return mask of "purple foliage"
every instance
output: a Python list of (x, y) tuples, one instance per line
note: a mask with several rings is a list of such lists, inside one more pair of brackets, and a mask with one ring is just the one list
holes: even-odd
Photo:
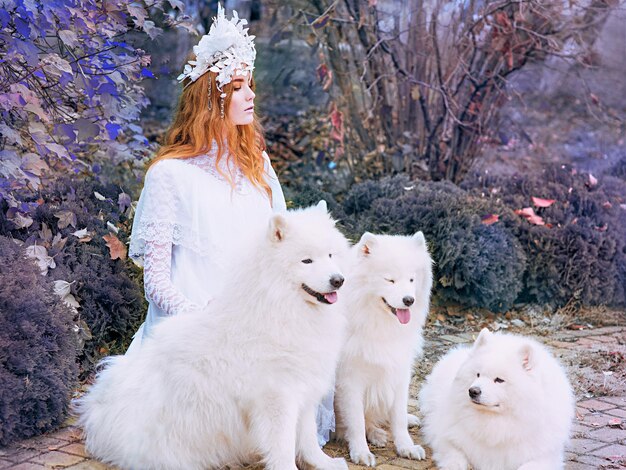
[[(142, 50), (126, 42), (127, 34), (133, 30), (145, 32), (152, 40), (162, 31), (151, 18), (152, 13), (162, 13), (165, 7), (180, 11), (183, 4), (178, 0), (146, 2), (150, 9), (146, 9), (143, 2), (124, 0), (102, 2), (95, 0), (3, 0), (0, 9), (0, 131), (0, 198), (10, 197), (7, 189), (25, 187), (36, 190), (56, 171), (65, 170), (83, 172), (99, 159), (119, 159), (145, 156), (148, 151), (141, 127), (133, 124), (147, 103), (140, 80), (153, 77), (149, 67), (150, 57)], [(188, 27), (187, 18), (180, 15), (174, 19), (169, 15), (163, 15), (166, 24)]]
[[(19, 227), (4, 215), (8, 205), (0, 203), (0, 235), (7, 235), (25, 242), (25, 246), (38, 246), (46, 250), (48, 255), (54, 259), (56, 266), (47, 270), (47, 278), (70, 283), (70, 292), (79, 304), (74, 317), (82, 340), (78, 357), (83, 377), (90, 373), (99, 359), (109, 353), (123, 353), (142, 319), (146, 309), (144, 298), (141, 271), (130, 260), (112, 259), (103, 236), (111, 233), (111, 225), (118, 229), (117, 236), (122, 243), (127, 243), (130, 224), (128, 217), (129, 209), (126, 203), (131, 197), (113, 185), (102, 185), (91, 179), (63, 177), (57, 180), (38, 194), (29, 197), (35, 199), (36, 208), (30, 211), (32, 222), (28, 227)], [(86, 232), (83, 238), (75, 235), (80, 229)], [(24, 197), (24, 204), (30, 204), (28, 197)], [(117, 203), (121, 199), (124, 204)]]
[(486, 178), (465, 182), (467, 188), (474, 191), (480, 191), (494, 199), (499, 199), (511, 209), (520, 209), (531, 206), (533, 197), (555, 200), (549, 207), (533, 209), (543, 220), (546, 225), (536, 225), (519, 216), (505, 217), (501, 220), (515, 235), (525, 250), (528, 260), (521, 300), (532, 300), (561, 306), (573, 300), (586, 305), (625, 305), (626, 298), (626, 181), (612, 176), (601, 176), (597, 181), (588, 174), (578, 172), (568, 166), (555, 166), (546, 169), (541, 175)]
[(73, 329), (72, 314), (54, 293), (50, 280), (41, 275), (38, 268), (31, 260), (25, 259), (23, 249), (6, 237), (0, 237), (0, 445), (6, 445), (16, 439), (34, 436), (52, 429), (61, 424), (67, 411), (71, 394), (77, 378), (76, 353), (76, 338)]

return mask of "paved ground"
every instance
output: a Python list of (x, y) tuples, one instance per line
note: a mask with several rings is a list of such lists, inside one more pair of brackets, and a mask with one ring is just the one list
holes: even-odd
[[(567, 367), (578, 396), (577, 421), (574, 426), (574, 434), (568, 450), (566, 470), (626, 468), (626, 360), (626, 327), (607, 327), (598, 329), (562, 330), (542, 338)], [(20, 442), (8, 448), (0, 448), (0, 469), (29, 470), (42, 470), (48, 468), (78, 470), (105, 470), (111, 468), (89, 458), (81, 441), (79, 430), (69, 421), (61, 430), (36, 438)], [(426, 357), (416, 369), (416, 377), (412, 385), (412, 396), (416, 395), (421, 378), (432, 368), (432, 363), (452, 345), (472, 341), (472, 335), (468, 333), (431, 336), (426, 343)], [(391, 448), (372, 449), (377, 458), (378, 470), (423, 470), (436, 468), (431, 460), (419, 462), (397, 458)], [(327, 453), (347, 457), (345, 446), (333, 443), (326, 447)], [(415, 441), (420, 443), (419, 430), (413, 430)], [(409, 404), (411, 410), (415, 410), (416, 402), (413, 398)], [(350, 469), (361, 469), (366, 467), (350, 465)]]

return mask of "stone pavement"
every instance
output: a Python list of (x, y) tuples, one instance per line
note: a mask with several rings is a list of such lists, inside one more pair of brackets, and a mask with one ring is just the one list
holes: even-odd
[[(567, 452), (566, 470), (626, 468), (626, 385), (625, 381), (626, 327), (607, 327), (578, 331), (562, 330), (543, 339), (567, 367), (578, 396), (577, 415), (571, 442)], [(27, 470), (61, 469), (76, 470), (106, 470), (111, 468), (90, 458), (86, 452), (80, 438), (80, 430), (73, 426), (71, 420), (59, 431), (17, 443), (7, 448), (0, 448), (0, 469)], [(427, 353), (423, 363), (431, 363), (424, 369), (418, 368), (411, 390), (411, 395), (415, 398), (421, 379), (430, 369), (437, 358), (453, 345), (472, 341), (472, 335), (467, 333), (437, 336), (429, 334), (425, 348)], [(396, 457), (392, 448), (372, 449), (377, 458), (377, 470), (424, 470), (437, 468), (430, 459), (418, 462)], [(347, 456), (346, 445), (332, 443), (326, 446), (325, 451), (334, 456)], [(416, 442), (421, 442), (418, 429), (413, 429), (412, 433)], [(589, 389), (596, 387), (596, 397), (585, 396)], [(414, 412), (417, 402), (413, 397), (409, 404), (409, 409)], [(590, 360), (595, 357), (600, 360), (599, 369), (597, 360), (593, 369)], [(366, 468), (350, 464), (350, 469), (361, 469)]]

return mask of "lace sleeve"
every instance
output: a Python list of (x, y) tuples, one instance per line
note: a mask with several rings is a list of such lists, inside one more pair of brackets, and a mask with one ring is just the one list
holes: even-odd
[(144, 286), (147, 299), (155, 304), (168, 315), (174, 315), (183, 312), (187, 312), (200, 309), (200, 307), (186, 298), (171, 282), (171, 267), (172, 243), (164, 243), (148, 242), (145, 244), (144, 263)]

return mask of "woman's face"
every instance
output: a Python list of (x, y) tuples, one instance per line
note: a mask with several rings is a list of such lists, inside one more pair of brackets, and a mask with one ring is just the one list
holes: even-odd
[(227, 115), (234, 125), (247, 125), (252, 123), (254, 118), (254, 102), (255, 94), (250, 87), (251, 81), (251, 74), (244, 75), (235, 75), (232, 79), (232, 97), (227, 111)]

